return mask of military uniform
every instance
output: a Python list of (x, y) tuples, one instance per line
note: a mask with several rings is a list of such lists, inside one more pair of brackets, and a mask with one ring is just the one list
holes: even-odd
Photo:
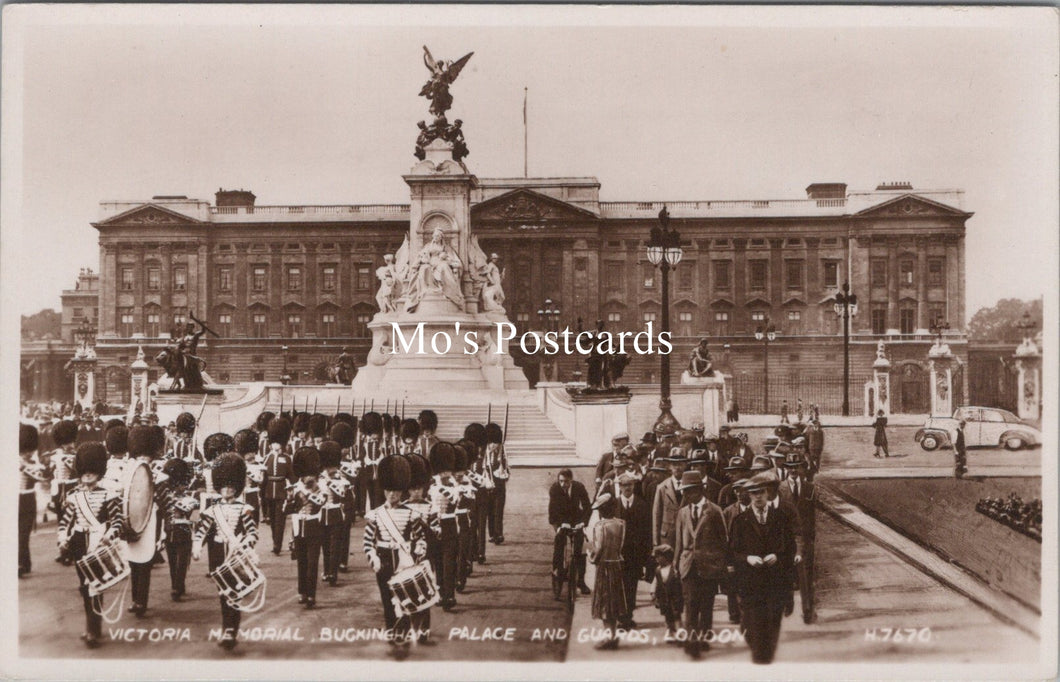
[(270, 523), (273, 545), (272, 552), (278, 555), (282, 550), (286, 521), (284, 510), (288, 484), (294, 481), (291, 456), (286, 453), (285, 449), (290, 437), (291, 424), (286, 418), (278, 417), (270, 421), (267, 428), (267, 436), (269, 443), (269, 451), (264, 461), (265, 471), (264, 489), (262, 492), (263, 504)]
[(288, 494), (283, 511), (292, 515), (293, 547), (293, 556), (297, 564), (299, 602), (311, 609), (315, 606), (320, 557), (324, 535), (321, 511), (328, 501), (328, 495), (317, 482), (321, 469), (320, 455), (313, 447), (301, 447), (294, 455), (292, 466), (294, 476), (298, 481)]

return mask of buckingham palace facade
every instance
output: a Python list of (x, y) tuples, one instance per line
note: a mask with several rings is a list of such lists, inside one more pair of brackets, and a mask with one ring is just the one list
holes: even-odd
[[(743, 409), (754, 412), (765, 353), (769, 353), (772, 400), (803, 398), (831, 411), (843, 362), (842, 321), (833, 309), (834, 296), (845, 281), (860, 302), (850, 327), (852, 395), (857, 397), (880, 340), (885, 340), (893, 366), (897, 411), (923, 411), (927, 399), (926, 362), (933, 323), (947, 321), (946, 339), (957, 356), (966, 358), (964, 225), (972, 214), (964, 210), (961, 190), (919, 191), (907, 183), (885, 183), (869, 191), (853, 191), (842, 183), (809, 184), (805, 198), (776, 200), (600, 201), (600, 183), (593, 177), (480, 179), (472, 195), (471, 226), (486, 253), (497, 253), (505, 273), (506, 310), (520, 332), (543, 329), (548, 323), (539, 313), (549, 298), (560, 311), (558, 328), (603, 320), (607, 329), (639, 331), (650, 321), (658, 331), (661, 319), (660, 274), (647, 259), (644, 244), (664, 204), (683, 240), (684, 258), (671, 275), (671, 326), (676, 341), (672, 364), (675, 381), (691, 348), (706, 335), (717, 366), (732, 376), (732, 388)], [(204, 337), (200, 350), (211, 378), (220, 383), (278, 380), (285, 370), (295, 383), (324, 381), (323, 368), (347, 346), (361, 365), (370, 346), (367, 324), (375, 313), (376, 269), (399, 248), (408, 227), (408, 204), (299, 206), (259, 205), (252, 191), (221, 189), (212, 203), (182, 196), (158, 196), (146, 201), (101, 201), (99, 219), (92, 223), (99, 236), (97, 339), (99, 390), (109, 403), (128, 397), (128, 368), (141, 347), (149, 361), (190, 314), (204, 320), (221, 338)], [(581, 369), (579, 357), (561, 357), (555, 365), (515, 355), (529, 378), (570, 379)], [(635, 356), (622, 381), (635, 385), (658, 383), (658, 359)], [(778, 336), (767, 348), (753, 336), (757, 327), (774, 325)]]

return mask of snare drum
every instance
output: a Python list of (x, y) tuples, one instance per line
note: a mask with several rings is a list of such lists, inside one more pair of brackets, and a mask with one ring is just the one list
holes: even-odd
[[(264, 575), (254, 560), (254, 555), (245, 548), (234, 548), (223, 563), (209, 574), (217, 586), (220, 594), (232, 608), (247, 611), (256, 610), (261, 607), (258, 602), (264, 603), (264, 587), (266, 580)], [(243, 605), (241, 601), (261, 587), (262, 591), (249, 605)]]
[(119, 583), (130, 575), (130, 569), (124, 557), (123, 543), (117, 542), (112, 543), (102, 542), (93, 550), (76, 561), (77, 568), (84, 577), (90, 596), (96, 596)]
[(392, 593), (395, 610), (405, 615), (410, 615), (427, 609), (439, 602), (439, 595), (435, 575), (428, 562), (423, 562), (397, 571), (387, 582)]

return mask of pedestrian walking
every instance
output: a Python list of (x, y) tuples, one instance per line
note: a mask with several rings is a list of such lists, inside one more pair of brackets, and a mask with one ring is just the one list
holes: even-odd
[(623, 573), (622, 546), (626, 531), (626, 522), (615, 517), (615, 505), (611, 493), (603, 493), (592, 506), (597, 511), (600, 520), (593, 526), (590, 558), (596, 569), (591, 608), (592, 618), (602, 620), (609, 637), (597, 644), (595, 648), (603, 650), (616, 649), (618, 645), (617, 630), (618, 624), (628, 622), (631, 613), (627, 599)]
[(954, 473), (956, 479), (961, 479), (967, 473), (966, 444), (964, 432), (966, 421), (962, 419), (959, 421), (953, 441), (954, 445), (955, 466)]
[(874, 432), (874, 444), (875, 448), (874, 457), (881, 458), (880, 452), (882, 448), (884, 457), (889, 457), (888, 442), (886, 433), (887, 419), (884, 415), (884, 411), (881, 409), (877, 411), (877, 416), (873, 424)]
[(789, 407), (786, 398), (782, 403), (780, 411), (780, 424), (790, 424), (789, 411)]

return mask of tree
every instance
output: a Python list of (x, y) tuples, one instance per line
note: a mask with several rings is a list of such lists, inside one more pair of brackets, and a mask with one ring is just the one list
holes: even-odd
[(1017, 325), (1021, 322), (1024, 312), (1029, 312), (1036, 331), (1042, 330), (1042, 299), (1027, 301), (1016, 299), (1001, 299), (995, 306), (978, 310), (970, 320), (968, 330), (970, 340), (977, 341), (1019, 343), (1025, 334)]
[(58, 339), (61, 335), (61, 317), (58, 311), (51, 309), (44, 309), (31, 316), (21, 315), (21, 332), (23, 340), (32, 340), (48, 338)]

